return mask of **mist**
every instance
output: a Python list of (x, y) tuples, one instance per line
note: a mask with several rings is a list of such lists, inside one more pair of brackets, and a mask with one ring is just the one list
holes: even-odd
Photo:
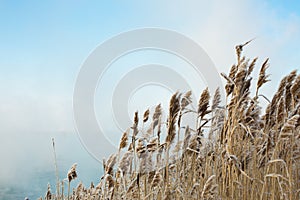
[[(267, 83), (260, 91), (268, 97), (272, 96), (279, 84), (280, 79), (294, 69), (299, 69), (300, 24), (299, 5), (282, 7), (283, 5), (277, 4), (273, 5), (273, 1), (232, 1), (228, 2), (212, 1), (208, 3), (204, 1), (179, 2), (169, 1), (136, 2), (100, 3), (93, 5), (81, 3), (77, 4), (66, 1), (42, 4), (37, 1), (34, 6), (26, 3), (17, 4), (8, 2), (2, 2), (0, 8), (1, 42), (0, 53), (0, 92), (0, 199), (22, 199), (26, 196), (34, 199), (45, 194), (48, 181), (55, 192), (55, 175), (54, 158), (51, 139), (55, 138), (59, 179), (65, 179), (68, 170), (74, 162), (78, 164), (78, 178), (73, 183), (72, 187), (82, 181), (85, 185), (89, 185), (91, 181), (98, 182), (102, 174), (102, 166), (83, 146), (76, 131), (73, 119), (72, 96), (77, 75), (83, 62), (99, 44), (117, 34), (137, 28), (150, 27), (159, 27), (177, 31), (196, 41), (207, 53), (214, 63), (219, 72), (228, 72), (231, 66), (236, 60), (234, 47), (253, 38), (257, 38), (245, 48), (243, 54), (250, 58), (259, 57), (254, 73), (254, 78), (258, 72), (261, 64), (268, 56), (270, 60), (270, 68), (266, 71), (271, 74), (272, 84)], [(131, 101), (123, 104), (128, 107), (129, 112), (139, 110), (140, 114), (148, 108), (155, 105), (144, 105), (152, 100), (142, 101), (145, 96), (141, 91)], [(164, 93), (155, 97), (155, 104), (160, 97), (166, 111), (168, 106), (166, 96), (171, 95)], [(111, 76), (106, 79), (110, 84), (119, 70), (119, 66), (111, 69)], [(113, 134), (118, 138), (122, 133), (109, 130), (107, 134)], [(134, 67), (133, 58), (125, 61), (129, 66)], [(101, 90), (99, 99), (109, 92)], [(109, 108), (110, 101), (103, 106)], [(105, 112), (101, 117), (106, 118)], [(200, 94), (193, 94), (198, 98)], [(99, 113), (103, 111), (100, 106)], [(133, 112), (128, 114), (133, 117)], [(185, 71), (184, 66), (181, 74)], [(151, 63), (149, 59), (146, 64)]]

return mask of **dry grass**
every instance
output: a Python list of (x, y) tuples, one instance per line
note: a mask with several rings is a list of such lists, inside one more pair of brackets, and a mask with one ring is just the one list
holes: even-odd
[[(233, 65), (228, 75), (221, 73), (227, 82), (225, 87), (226, 93), (226, 105), (221, 105), (220, 90), (216, 90), (214, 95), (210, 95), (209, 90), (205, 89), (200, 97), (198, 108), (194, 109), (191, 103), (191, 91), (184, 94), (175, 93), (171, 98), (168, 117), (166, 122), (162, 122), (162, 110), (159, 104), (150, 118), (152, 113), (148, 110), (144, 113), (142, 122), (140, 122), (136, 111), (134, 118), (134, 124), (123, 135), (121, 139), (118, 152), (110, 157), (104, 164), (104, 174), (97, 186), (84, 187), (81, 183), (70, 195), (69, 199), (137, 199), (141, 200), (160, 199), (263, 199), (300, 199), (300, 92), (300, 76), (294, 71), (283, 78), (276, 93), (269, 103), (263, 115), (260, 105), (260, 101), (265, 101), (265, 97), (259, 93), (259, 89), (268, 81), (269, 76), (266, 71), (268, 67), (268, 58), (262, 65), (256, 85), (255, 95), (251, 97), (250, 88), (252, 79), (251, 74), (258, 58), (249, 61), (242, 56), (242, 48), (245, 44), (237, 46), (237, 64)], [(193, 114), (197, 123), (196, 128), (180, 123), (187, 113)], [(45, 199), (64, 199), (63, 184), (58, 184), (61, 191), (51, 195), (49, 187)], [(75, 166), (68, 174), (69, 184), (76, 175)], [(161, 133), (165, 131), (165, 141), (161, 137)]]

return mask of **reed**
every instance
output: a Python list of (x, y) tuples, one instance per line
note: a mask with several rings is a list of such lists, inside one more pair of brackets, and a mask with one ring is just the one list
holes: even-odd
[[(162, 108), (160, 104), (153, 110), (147, 108), (142, 117), (142, 123), (139, 123), (139, 115), (137, 111), (134, 115), (134, 123), (121, 137), (118, 153), (112, 155), (103, 163), (104, 173), (98, 184), (86, 188), (81, 182), (71, 194), (70, 189), (70, 182), (77, 177), (76, 166), (74, 164), (68, 173), (68, 199), (89, 199), (93, 200), (120, 199), (229, 199), (273, 199), (300, 199), (300, 79), (300, 75), (293, 71), (282, 79), (274, 96), (270, 100), (259, 90), (269, 81), (268, 66), (268, 59), (262, 62), (257, 81), (253, 84), (253, 73), (258, 61), (257, 57), (250, 61), (243, 56), (243, 47), (251, 41), (236, 47), (237, 63), (232, 65), (229, 74), (221, 73), (227, 82), (224, 89), (226, 93), (226, 102), (221, 102), (220, 87), (215, 92), (205, 88), (199, 98), (197, 109), (193, 107), (190, 91), (182, 94), (178, 92), (171, 97), (168, 115), (166, 121), (162, 121)], [(61, 195), (51, 194), (49, 185), (45, 199), (64, 199), (64, 193), (63, 188), (57, 189), (57, 193), (61, 190)], [(196, 127), (191, 126), (182, 119), (188, 114), (193, 115), (196, 122)], [(261, 102), (267, 100), (268, 104), (265, 110), (262, 109)], [(254, 94), (251, 93), (251, 85), (254, 85)], [(167, 137), (161, 139), (163, 131)], [(57, 186), (63, 187), (63, 183)]]

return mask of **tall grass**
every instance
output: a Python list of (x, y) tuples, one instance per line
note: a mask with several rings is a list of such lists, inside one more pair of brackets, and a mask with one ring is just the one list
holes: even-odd
[[(268, 80), (269, 76), (266, 71), (268, 67), (268, 59), (263, 63), (256, 83), (252, 80), (252, 73), (258, 59), (249, 60), (241, 55), (243, 45), (237, 46), (237, 63), (231, 67), (229, 74), (221, 74), (227, 81), (225, 86), (226, 96), (226, 105), (221, 105), (220, 89), (217, 89), (212, 96), (207, 88), (201, 93), (197, 109), (192, 107), (191, 100), (191, 91), (184, 94), (177, 93), (173, 95), (170, 101), (169, 111), (166, 123), (162, 119), (162, 107), (158, 105), (153, 114), (148, 109), (144, 114), (141, 122), (136, 111), (134, 118), (134, 124), (122, 136), (119, 147), (119, 151), (109, 157), (103, 164), (104, 174), (96, 186), (85, 187), (81, 184), (68, 195), (70, 199), (137, 199), (141, 200), (160, 199), (254, 199), (300, 199), (300, 75), (293, 71), (282, 79), (276, 92), (272, 99), (268, 100), (259, 90)], [(188, 112), (193, 115), (196, 122), (196, 128), (182, 123)], [(49, 195), (50, 187), (47, 193), (47, 199), (63, 199), (63, 191)], [(265, 111), (260, 106), (262, 101), (269, 101)], [(250, 91), (250, 87), (253, 83), (256, 89), (253, 96)], [(167, 137), (162, 139), (163, 131)], [(72, 172), (76, 174), (75, 167)], [(74, 177), (69, 178), (69, 183)]]

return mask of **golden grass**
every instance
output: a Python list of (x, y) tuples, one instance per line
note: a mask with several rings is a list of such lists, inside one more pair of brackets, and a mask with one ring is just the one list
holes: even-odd
[[(196, 110), (191, 106), (191, 91), (184, 94), (176, 93), (171, 97), (167, 122), (162, 121), (162, 109), (159, 104), (152, 115), (152, 122), (149, 109), (144, 113), (142, 123), (139, 120), (137, 111), (134, 116), (134, 124), (122, 136), (118, 152), (114, 154), (103, 163), (104, 174), (96, 186), (85, 187), (81, 184), (67, 197), (71, 199), (137, 199), (141, 200), (160, 199), (243, 199), (300, 199), (300, 76), (294, 71), (283, 78), (276, 93), (269, 103), (263, 115), (259, 100), (265, 100), (263, 95), (259, 94), (259, 90), (268, 80), (269, 76), (266, 72), (268, 65), (268, 58), (262, 65), (256, 85), (255, 95), (251, 97), (250, 88), (252, 81), (251, 74), (258, 58), (254, 58), (251, 62), (241, 55), (242, 47), (248, 43), (236, 47), (238, 60), (236, 64), (232, 66), (228, 75), (221, 73), (226, 80), (226, 105), (221, 105), (220, 89), (216, 90), (212, 100), (208, 89), (203, 90)], [(192, 127), (182, 124), (182, 118), (188, 113), (195, 114), (196, 127)], [(45, 199), (64, 199), (63, 181), (57, 194), (50, 194), (49, 187)], [(76, 175), (75, 165), (68, 173), (69, 184)], [(165, 141), (160, 137), (163, 130), (167, 131)]]

